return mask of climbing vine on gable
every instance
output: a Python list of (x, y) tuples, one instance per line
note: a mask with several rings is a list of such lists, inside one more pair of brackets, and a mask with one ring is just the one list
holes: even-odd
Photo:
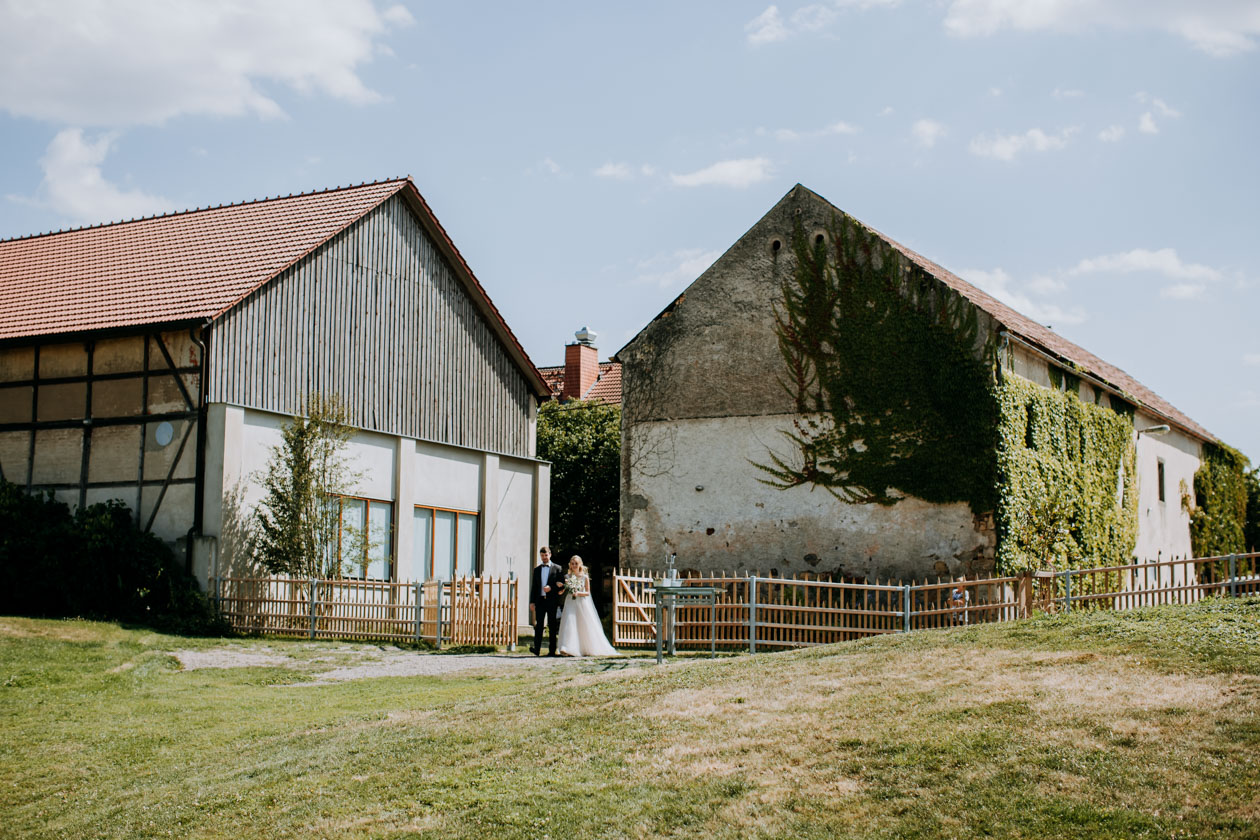
[(998, 568), (1007, 573), (1042, 567), (1047, 561), (1059, 568), (1129, 564), (1136, 542), (1138, 520), (1136, 462), (1132, 424), (1126, 416), (1079, 399), (1078, 394), (1045, 388), (1011, 374), (998, 390), (1000, 421), (997, 466), (999, 490), (996, 514), (999, 542), (997, 556)]
[(795, 402), (799, 417), (787, 435), (791, 451), (784, 456), (770, 449), (769, 463), (759, 464), (766, 483), (783, 489), (799, 486), (822, 487), (846, 502), (891, 505), (904, 493), (932, 502), (967, 501), (977, 513), (993, 509), (995, 411), (992, 342), (981, 338), (977, 308), (909, 262), (876, 235), (847, 216), (837, 214), (826, 232), (808, 237), (798, 221), (792, 237), (795, 269), (782, 283), (782, 297), (775, 311), (775, 327), (785, 371), (780, 381)]

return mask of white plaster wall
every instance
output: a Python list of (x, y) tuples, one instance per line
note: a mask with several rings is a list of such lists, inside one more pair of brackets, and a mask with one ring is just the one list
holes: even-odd
[[(358, 430), (346, 449), (351, 466), (361, 474), (353, 492), (371, 498), (394, 502), (394, 557), (397, 581), (412, 581), (413, 538), (412, 517), (416, 505), (457, 509), (479, 513), (480, 560), (484, 573), (498, 577), (515, 571), (518, 581), (518, 608), (522, 623), (527, 622), (528, 572), (538, 545), (547, 538), (548, 464), (536, 460), (511, 457)], [(259, 480), (274, 447), (281, 442), (281, 428), (288, 417), (222, 404), (209, 405), (207, 464), (207, 487), (220, 489), (206, 493), (205, 533), (217, 539), (217, 570), (206, 563), (198, 567), (199, 576), (254, 573), (244, 560), (243, 535), (263, 494)]]
[[(1134, 555), (1142, 562), (1190, 557), (1192, 553), (1189, 532), (1190, 519), (1182, 504), (1182, 492), (1188, 492), (1193, 499), (1193, 477), (1201, 463), (1201, 444), (1196, 440), (1174, 428), (1169, 433), (1158, 436), (1143, 434), (1137, 436), (1136, 449), (1138, 477), (1139, 527)], [(1135, 429), (1140, 430), (1166, 422), (1138, 410), (1135, 415)], [(1158, 459), (1165, 461), (1165, 501), (1158, 500)]]
[(481, 511), (481, 490), (482, 452), (424, 442), (416, 442), (412, 505), (434, 506), (469, 511)]
[(637, 424), (628, 434), (651, 441), (646, 446), (666, 469), (653, 476), (637, 471), (631, 485), (627, 512), (630, 556), (625, 565), (660, 566), (667, 551), (677, 551), (679, 569), (832, 573), (863, 577), (916, 577), (964, 573), (992, 562), (984, 553), (988, 543), (967, 503), (933, 504), (909, 497), (892, 506), (845, 504), (822, 489), (795, 488), (781, 491), (758, 480), (766, 476), (751, 462), (767, 462), (768, 447), (786, 453), (782, 432), (791, 427), (792, 416), (716, 418)]
[(505, 575), (511, 571), (527, 586), (529, 572), (533, 564), (534, 548), (532, 542), (533, 506), (533, 486), (537, 467), (536, 463), (503, 457), (498, 464), (496, 527), (496, 557), (486, 557), (486, 569), (494, 569), (494, 574)]

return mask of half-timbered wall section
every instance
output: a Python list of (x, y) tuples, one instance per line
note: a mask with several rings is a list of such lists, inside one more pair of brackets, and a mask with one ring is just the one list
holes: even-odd
[(401, 196), (392, 197), (308, 257), (247, 298), (215, 323), (210, 349), (210, 400), (289, 415), (300, 412), (305, 393), (335, 393), (347, 398), (353, 426), (418, 439), (525, 457), (533, 456), (533, 402), (528, 383)]
[(202, 353), (188, 330), (117, 336), (84, 341), (13, 345), (0, 348), (0, 468), (5, 479), (36, 491), (49, 491), (73, 507), (119, 498), (133, 509), (141, 526), (172, 542), (183, 536), (193, 521), (196, 475), (197, 425)]

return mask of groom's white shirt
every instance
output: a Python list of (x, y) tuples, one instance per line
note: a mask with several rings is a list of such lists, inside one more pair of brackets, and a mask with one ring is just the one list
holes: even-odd
[(552, 564), (548, 563), (541, 566), (541, 570), (540, 579), (542, 587), (546, 587), (548, 584), (550, 570)]

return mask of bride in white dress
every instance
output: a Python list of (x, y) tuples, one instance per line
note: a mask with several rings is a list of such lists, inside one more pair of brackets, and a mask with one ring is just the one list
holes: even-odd
[(570, 560), (564, 583), (566, 593), (558, 640), (558, 651), (562, 656), (615, 656), (619, 655), (606, 638), (598, 615), (591, 601), (588, 570), (579, 556), (575, 555)]

